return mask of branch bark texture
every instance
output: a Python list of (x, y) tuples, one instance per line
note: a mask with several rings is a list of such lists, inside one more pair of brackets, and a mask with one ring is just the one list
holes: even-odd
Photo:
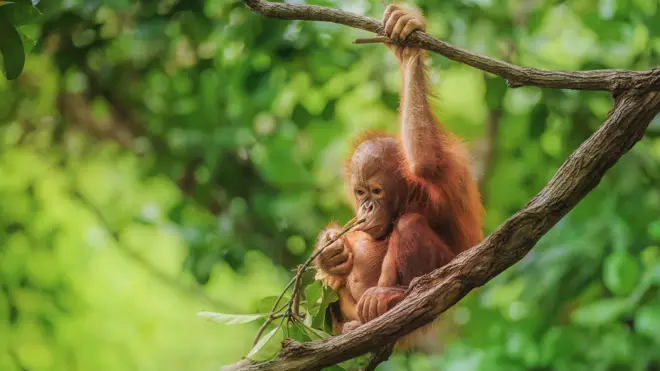
[[(524, 208), (511, 217), (477, 246), (459, 255), (449, 264), (415, 280), (410, 285), (407, 298), (384, 315), (361, 326), (358, 330), (325, 340), (302, 343), (289, 339), (283, 341), (283, 349), (274, 360), (262, 363), (252, 363), (246, 360), (226, 368), (245, 370), (317, 370), (380, 348), (427, 324), (456, 303), (474, 288), (481, 286), (523, 258), (547, 232), (589, 192), (596, 187), (608, 169), (612, 166), (641, 139), (650, 122), (660, 111), (660, 85), (660, 68), (655, 68), (645, 72), (613, 70), (575, 72), (561, 71), (547, 71), (521, 67), (480, 56), (452, 46), (416, 30), (410, 37), (412, 43), (455, 60), (508, 79), (513, 86), (532, 85), (543, 87), (591, 90), (608, 90), (616, 94), (614, 107), (601, 127), (577, 149), (573, 152), (548, 183)], [(382, 24), (374, 20), (338, 10), (306, 5), (276, 4), (258, 0), (244, 0), (249, 7), (265, 16), (277, 18), (334, 22), (378, 33), (382, 33)]]
[[(660, 90), (660, 66), (646, 71), (637, 71), (609, 69), (586, 71), (551, 71), (519, 66), (480, 55), (454, 46), (418, 30), (409, 35), (404, 44), (409, 45), (414, 45), (439, 54), (450, 59), (505, 78), (510, 87), (517, 87), (529, 85), (541, 87), (580, 90), (606, 90), (615, 93), (632, 89), (645, 91), (652, 90)], [(336, 23), (372, 32), (382, 36), (385, 35), (382, 23), (376, 20), (344, 11), (320, 6), (279, 3), (274, 3), (262, 0), (245, 0), (246, 5), (254, 11), (266, 17), (288, 20), (304, 20)]]

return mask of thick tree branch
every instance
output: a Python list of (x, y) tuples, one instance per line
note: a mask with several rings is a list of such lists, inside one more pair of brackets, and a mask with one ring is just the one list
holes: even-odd
[[(404, 44), (417, 46), (444, 56), (450, 59), (505, 78), (510, 87), (518, 87), (527, 85), (540, 87), (582, 90), (606, 90), (614, 93), (632, 89), (644, 91), (655, 90), (660, 90), (660, 66), (646, 71), (615, 70), (611, 69), (584, 71), (552, 71), (518, 66), (476, 54), (449, 44), (420, 31), (414, 31)], [(329, 22), (336, 23), (384, 35), (382, 23), (370, 18), (335, 9), (311, 5), (303, 5), (280, 3), (274, 3), (262, 0), (245, 0), (246, 5), (251, 9), (267, 17), (290, 20), (305, 20)]]

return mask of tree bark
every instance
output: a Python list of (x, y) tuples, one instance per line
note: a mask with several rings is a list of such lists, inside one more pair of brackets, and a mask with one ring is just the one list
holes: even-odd
[[(581, 90), (606, 90), (614, 93), (631, 89), (642, 90), (660, 90), (660, 67), (656, 67), (646, 71), (637, 71), (610, 69), (583, 71), (552, 71), (519, 66), (480, 55), (457, 47), (433, 37), (417, 29), (402, 44), (416, 46), (437, 53), (450, 59), (505, 78), (509, 87), (518, 87), (527, 85), (550, 88)], [(266, 17), (290, 20), (306, 20), (336, 23), (372, 32), (382, 36), (385, 35), (382, 23), (370, 18), (335, 9), (312, 5), (303, 5), (280, 3), (274, 3), (262, 0), (245, 0), (246, 5), (254, 11)]]

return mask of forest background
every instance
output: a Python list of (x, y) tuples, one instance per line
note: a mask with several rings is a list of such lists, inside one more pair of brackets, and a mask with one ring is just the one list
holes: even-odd
[[(222, 327), (194, 315), (201, 310), (235, 313), (256, 313), (265, 297), (278, 294), (291, 276), (291, 269), (309, 257), (316, 235), (331, 218), (345, 223), (351, 216), (340, 174), (350, 139), (367, 128), (396, 130), (399, 78), (395, 60), (382, 45), (352, 45), (364, 32), (333, 24), (269, 20), (250, 12), (241, 1), (206, 0), (49, 0), (33, 5), (28, 0), (0, 1), (0, 49), (5, 76), (0, 79), (0, 370), (211, 370), (239, 359), (249, 351), (258, 323)], [(660, 150), (660, 118), (656, 117), (643, 140), (609, 172), (600, 185), (551, 231), (525, 259), (465, 299), (444, 316), (449, 328), (434, 344), (435, 354), (398, 354), (379, 368), (383, 370), (660, 370)], [(436, 112), (446, 126), (468, 140), (485, 197), (487, 234), (522, 206), (549, 180), (565, 158), (600, 125), (612, 104), (608, 93), (527, 88), (507, 89), (504, 80), (433, 55), (431, 67)], [(578, 70), (606, 68), (645, 69), (660, 65), (660, 4), (655, 0), (496, 0), (430, 1), (415, 1), (428, 17), (430, 34), (463, 48), (516, 64), (540, 68)], [(317, 1), (308, 1), (379, 19), (385, 6), (377, 1)]]

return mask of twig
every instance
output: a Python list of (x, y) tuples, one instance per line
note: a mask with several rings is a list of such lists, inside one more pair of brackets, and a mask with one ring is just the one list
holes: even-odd
[[(617, 92), (632, 89), (641, 91), (660, 90), (660, 66), (644, 71), (637, 71), (608, 69), (585, 71), (552, 71), (518, 66), (474, 53), (452, 45), (433, 37), (417, 29), (409, 35), (403, 45), (417, 46), (439, 54), (450, 59), (505, 78), (510, 87), (533, 86), (564, 89), (587, 90), (603, 90)], [(246, 5), (254, 11), (266, 17), (290, 20), (301, 20), (318, 21), (335, 23), (372, 32), (385, 37), (384, 29), (382, 23), (373, 19), (344, 11), (320, 6), (269, 2), (262, 0), (244, 0)]]
[[(253, 342), (253, 346), (257, 344), (266, 327), (275, 319), (274, 316), (286, 307), (287, 310), (284, 316), (296, 318), (299, 316), (299, 304), (300, 286), (303, 274), (310, 268), (309, 266), (314, 259), (324, 250), (353, 228), (364, 222), (364, 218), (358, 221), (354, 217), (343, 227), (342, 231), (329, 241), (325, 245), (310, 256), (304, 264), (298, 267), (296, 274), (289, 282), (274, 303), (272, 307), (270, 315), (258, 331)], [(293, 285), (292, 298), (281, 308), (276, 310), (284, 295)]]
[(257, 343), (266, 327), (275, 319), (275, 314), (288, 307), (288, 303), (281, 308), (276, 310), (277, 306), (280, 302), (284, 295), (288, 290), (294, 283), (298, 276), (294, 276), (285, 287), (282, 292), (276, 300), (273, 305), (269, 316), (259, 329), (257, 333), (253, 342), (253, 348)]
[(292, 308), (294, 304), (293, 297), (299, 294), (300, 288), (300, 283), (302, 276), (302, 272), (304, 272), (318, 255), (320, 255), (326, 248), (330, 246), (345, 234), (358, 225), (365, 222), (365, 219), (361, 219), (356, 221), (356, 218), (352, 218), (343, 228), (342, 231), (329, 241), (322, 247), (309, 257), (299, 270), (298, 276), (292, 292), (292, 300), (290, 301), (289, 312), (294, 313), (298, 313), (298, 308)]
[(272, 311), (271, 313), (265, 322), (260, 327), (255, 337), (255, 339), (252, 346), (255, 347), (259, 339), (268, 325), (273, 321), (276, 319), (285, 317), (287, 315), (285, 314), (274, 314)]
[(360, 224), (364, 223), (366, 219), (361, 219), (356, 222), (354, 218), (346, 224), (343, 228), (341, 232), (313, 254), (303, 265), (306, 269), (312, 261), (328, 247), (353, 228)]
[(300, 318), (299, 317), (300, 290), (300, 287), (304, 270), (303, 266), (299, 266), (296, 275), (296, 281), (294, 285), (294, 290), (292, 294), (292, 315), (294, 319)]

